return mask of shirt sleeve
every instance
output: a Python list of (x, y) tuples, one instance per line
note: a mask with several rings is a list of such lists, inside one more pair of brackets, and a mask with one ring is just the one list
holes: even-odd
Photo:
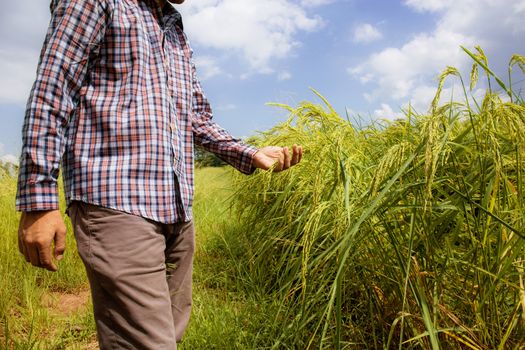
[(235, 138), (212, 120), (212, 111), (209, 103), (203, 91), (200, 83), (196, 75), (196, 68), (192, 62), (193, 89), (192, 94), (192, 128), (195, 142), (214, 154), (243, 173), (248, 174), (253, 173), (255, 169), (252, 164), (253, 158), (258, 149)]
[(36, 77), (27, 104), (22, 134), (23, 145), (21, 154), (16, 201), (16, 209), (20, 211), (30, 211), (58, 209), (58, 196), (57, 183), (61, 158), (64, 151), (65, 135), (69, 119), (76, 107), (79, 94), (85, 79), (89, 55), (92, 50), (102, 39), (107, 22), (111, 18), (109, 0), (53, 0), (51, 7), (51, 20), (40, 56)]

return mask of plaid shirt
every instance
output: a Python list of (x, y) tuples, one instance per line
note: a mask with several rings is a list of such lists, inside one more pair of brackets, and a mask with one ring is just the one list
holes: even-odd
[(164, 223), (190, 220), (194, 185), (193, 162), (193, 142), (201, 145), (244, 173), (253, 172), (252, 159), (256, 149), (236, 139), (212, 121), (212, 112), (197, 77), (190, 47), (183, 32), (180, 14), (164, 0), (54, 0), (51, 5), (52, 19), (41, 53), (36, 79), (29, 98), (23, 130), (23, 141), (16, 204), (17, 210), (26, 211), (58, 209), (57, 181), (61, 161), (63, 169), (66, 201), (79, 200), (123, 211)]

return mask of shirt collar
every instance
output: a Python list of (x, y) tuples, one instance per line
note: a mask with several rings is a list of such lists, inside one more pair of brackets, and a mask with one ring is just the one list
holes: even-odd
[(164, 9), (164, 19), (166, 27), (169, 28), (173, 25), (174, 25), (178, 26), (182, 31), (184, 29), (183, 24), (182, 17), (179, 11), (174, 8), (171, 4), (167, 3)]
[(175, 9), (175, 7), (166, 0), (148, 0), (154, 11), (156, 16), (162, 24), (165, 30), (169, 30), (173, 25), (177, 25), (183, 31), (183, 26), (182, 17), (179, 11)]

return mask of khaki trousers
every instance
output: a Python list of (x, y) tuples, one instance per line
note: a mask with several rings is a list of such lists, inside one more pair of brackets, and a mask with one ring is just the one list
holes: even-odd
[(194, 228), (192, 222), (172, 224), (163, 224), (123, 212), (78, 201), (73, 201), (68, 209), (72, 222), (77, 243), (78, 251), (85, 265), (91, 289), (99, 344), (102, 350), (109, 349), (176, 349), (176, 342), (181, 339), (189, 320), (191, 307), (192, 264), (194, 249)]

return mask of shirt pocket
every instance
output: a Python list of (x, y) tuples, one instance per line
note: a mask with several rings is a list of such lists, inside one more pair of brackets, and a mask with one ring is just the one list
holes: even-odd
[(143, 14), (137, 5), (130, 5), (120, 1), (113, 14), (113, 19), (108, 28), (96, 65), (93, 70), (92, 77), (95, 86), (102, 86), (105, 97), (105, 107), (116, 112), (108, 116), (109, 129), (114, 129), (118, 130), (130, 120), (139, 106), (138, 97), (146, 88), (145, 82), (149, 73), (151, 50), (152, 46)]
[(121, 5), (116, 8), (109, 30), (106, 35), (104, 52), (101, 51), (104, 61), (100, 63), (105, 66), (107, 74), (115, 80), (124, 80), (128, 79), (130, 75), (135, 75), (142, 71), (149, 60), (151, 46), (146, 25), (139, 8), (135, 6), (127, 6)]

